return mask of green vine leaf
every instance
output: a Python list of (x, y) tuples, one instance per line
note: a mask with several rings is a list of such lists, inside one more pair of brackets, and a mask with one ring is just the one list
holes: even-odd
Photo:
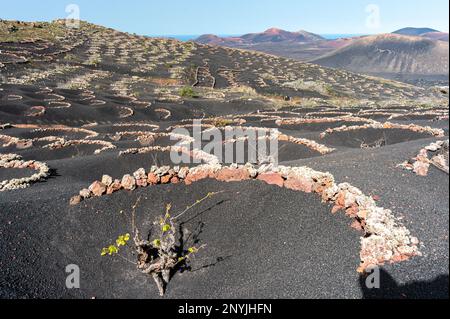
[(161, 241), (159, 239), (155, 239), (152, 244), (153, 244), (154, 247), (159, 248), (161, 245)]
[(112, 245), (108, 247), (108, 254), (110, 255), (117, 254), (119, 250), (118, 249), (116, 246)]
[(103, 248), (101, 252), (101, 256), (103, 256), (107, 255), (109, 251), (108, 248)]

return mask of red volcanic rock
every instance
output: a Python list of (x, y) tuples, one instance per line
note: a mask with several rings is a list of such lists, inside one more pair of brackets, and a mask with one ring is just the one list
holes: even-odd
[(223, 168), (216, 173), (216, 179), (219, 181), (228, 182), (232, 182), (246, 180), (250, 179), (249, 173), (247, 169), (242, 168), (238, 169), (228, 168)]
[(280, 187), (283, 187), (284, 181), (280, 174), (274, 173), (263, 173), (257, 177), (257, 179), (263, 181), (268, 184), (271, 185), (276, 185)]
[(367, 210), (358, 210), (357, 215), (360, 219), (365, 220), (367, 218), (367, 214), (368, 214)]
[(173, 176), (171, 180), (170, 179), (170, 183), (174, 184), (178, 184), (180, 181), (180, 180), (177, 176)]
[(427, 176), (429, 168), (430, 165), (428, 163), (418, 160), (413, 165), (413, 169), (416, 174), (420, 176)]
[(194, 182), (208, 178), (210, 178), (213, 174), (211, 170), (209, 169), (197, 169), (194, 171), (190, 171), (187, 175), (185, 179), (185, 184), (188, 185), (192, 184)]
[(147, 179), (137, 179), (136, 181), (136, 185), (139, 187), (144, 187), (148, 186), (148, 184)]
[(170, 168), (168, 172), (168, 174), (172, 176), (173, 177), (176, 173), (174, 169), (172, 168)]
[(161, 183), (163, 184), (167, 184), (171, 182), (171, 180), (175, 175), (175, 171), (173, 169), (169, 169), (167, 174), (161, 177)]
[(357, 205), (355, 204), (350, 207), (346, 209), (346, 215), (350, 217), (356, 217), (358, 216), (358, 212), (359, 210)]
[(147, 175), (144, 169), (142, 168), (140, 168), (140, 169), (133, 173), (133, 175), (136, 181), (136, 185), (139, 187), (145, 187), (148, 185), (147, 176)]
[(91, 197), (91, 191), (88, 189), (82, 189), (79, 193), (79, 194), (83, 199), (87, 199)]
[(155, 185), (159, 183), (160, 181), (159, 175), (158, 177), (157, 175), (153, 173), (149, 173), (147, 177), (147, 180), (148, 184), (153, 185)]
[(102, 183), (100, 181), (96, 181), (89, 186), (89, 191), (92, 192), (93, 195), (99, 197), (103, 195), (106, 191), (106, 186)]
[(288, 178), (284, 183), (284, 187), (297, 191), (303, 191), (301, 192), (311, 193), (313, 190), (313, 183), (311, 180), (297, 176), (288, 176)]
[(122, 187), (126, 190), (134, 190), (136, 187), (136, 182), (134, 177), (130, 175), (126, 174), (128, 175), (124, 175), (121, 182)]
[(337, 205), (341, 207), (345, 207), (345, 193), (346, 192), (342, 191), (338, 194), (336, 201), (336, 205)]
[(82, 197), (79, 195), (75, 196), (70, 199), (70, 205), (73, 206), (78, 204), (82, 201)]
[(116, 179), (107, 189), (107, 194), (111, 194), (115, 192), (120, 190), (122, 188), (121, 181)]
[(317, 182), (313, 182), (312, 187), (313, 187), (313, 191), (319, 194), (321, 194), (328, 188), (332, 186), (334, 182), (332, 179), (327, 178), (323, 178)]
[(344, 208), (344, 207), (337, 205), (335, 205), (332, 209), (332, 214), (336, 214), (336, 213)]
[(354, 220), (352, 224), (351, 225), (352, 228), (359, 231), (363, 231), (364, 230), (363, 226), (358, 220)]
[(170, 181), (172, 177), (171, 175), (166, 175), (162, 177), (161, 178), (161, 184), (168, 184)]
[(356, 199), (356, 195), (353, 193), (347, 190), (343, 190), (339, 192), (339, 193), (336, 200), (336, 204), (345, 208), (349, 208), (356, 207), (357, 209)]
[(326, 187), (318, 184), (314, 185), (313, 186), (313, 191), (316, 193), (320, 194), (324, 191)]
[(407, 260), (411, 257), (407, 255), (405, 255), (397, 254), (393, 256), (391, 260), (393, 261), (391, 262), (402, 262)]
[(380, 201), (381, 199), (381, 197), (377, 195), (373, 195), (371, 196), (374, 201)]

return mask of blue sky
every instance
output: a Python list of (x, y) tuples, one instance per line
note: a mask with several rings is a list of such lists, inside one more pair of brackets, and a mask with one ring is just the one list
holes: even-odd
[[(167, 0), (163, 1), (151, 0), (74, 0), (70, 1), (52, 0), (31, 1), (27, 0), (2, 1), (0, 8), (0, 19), (32, 21), (47, 21), (68, 16), (65, 10), (67, 5), (74, 4), (79, 6), (81, 19), (123, 31), (147, 35), (191, 35), (208, 33), (223, 34), (239, 34), (262, 31), (270, 27), (277, 27), (292, 31), (303, 29), (314, 33), (325, 34), (345, 33), (350, 34), (365, 34), (391, 32), (405, 26), (429, 27), (448, 32), (449, 18), (449, 0), (278, 0), (226, 0), (222, 1), (204, 0)], [(377, 5), (369, 7), (370, 11), (366, 12), (367, 6), (372, 4)]]

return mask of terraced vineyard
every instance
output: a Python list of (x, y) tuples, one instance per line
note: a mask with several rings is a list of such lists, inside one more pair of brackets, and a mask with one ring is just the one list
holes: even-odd
[[(82, 22), (80, 29), (66, 28), (64, 20), (51, 23), (24, 23), (0, 21), (0, 233), (4, 240), (0, 250), (0, 262), (4, 275), (0, 280), (0, 297), (158, 297), (158, 290), (152, 287), (152, 278), (135, 270), (136, 253), (130, 250), (124, 259), (100, 257), (101, 248), (120, 234), (148, 231), (167, 203), (180, 210), (209, 193), (217, 194), (184, 219), (180, 226), (191, 226), (177, 245), (185, 255), (189, 245), (207, 244), (182, 272), (174, 274), (165, 294), (170, 298), (309, 297), (374, 297), (361, 285), (366, 269), (382, 265), (392, 287), (385, 297), (397, 297), (408, 291), (409, 297), (432, 296), (437, 290), (427, 290), (425, 282), (439, 286), (438, 297), (448, 293), (448, 92), (441, 88), (426, 89), (258, 53), (133, 35)], [(192, 136), (176, 134), (175, 129), (198, 130), (205, 133), (215, 130), (224, 136), (220, 149), (243, 142), (246, 154), (250, 148), (245, 139), (227, 138), (226, 131), (263, 132), (271, 136), (260, 140), (278, 142), (278, 164), (246, 158), (244, 162), (229, 161), (205, 150)], [(64, 266), (74, 263), (80, 266), (84, 280), (82, 290), (66, 290)], [(183, 153), (194, 161), (187, 166), (173, 164), (170, 153)], [(424, 282), (424, 290), (410, 292), (410, 281)]]

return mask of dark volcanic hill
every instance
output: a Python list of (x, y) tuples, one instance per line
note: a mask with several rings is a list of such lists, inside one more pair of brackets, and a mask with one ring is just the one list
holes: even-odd
[(448, 77), (449, 57), (449, 48), (448, 43), (441, 41), (436, 41), (419, 37), (406, 36), (395, 34), (383, 34), (385, 35), (368, 36), (355, 41), (350, 44), (312, 62), (324, 66), (338, 68), (360, 73), (373, 74), (377, 75), (394, 76), (403, 75), (417, 77), (428, 77), (433, 76), (444, 77)]
[(433, 40), (437, 40), (449, 42), (449, 34), (444, 32), (439, 31), (429, 28), (403, 28), (392, 33), (395, 34), (405, 35), (412, 36), (418, 36)]
[(393, 34), (407, 35), (412, 36), (419, 36), (426, 33), (435, 32), (440, 32), (436, 30), (429, 28), (420, 28), (406, 27), (408, 28), (403, 28), (393, 32)]

